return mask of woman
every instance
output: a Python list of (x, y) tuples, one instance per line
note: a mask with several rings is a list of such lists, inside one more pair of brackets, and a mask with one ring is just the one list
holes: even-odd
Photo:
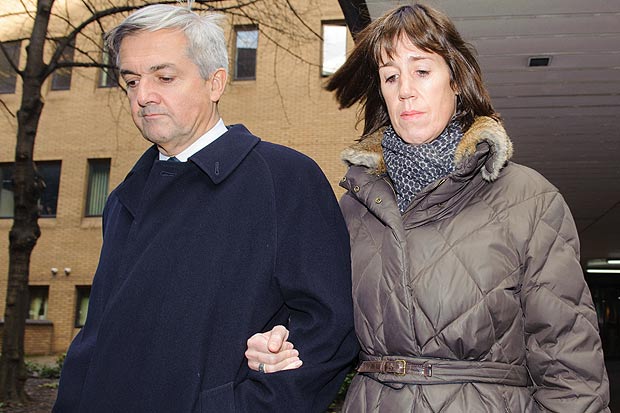
[[(347, 190), (340, 203), (350, 232), (356, 331), (361, 346), (360, 363), (345, 400), (344, 411), (487, 412), (595, 412), (607, 410), (609, 391), (594, 307), (579, 264), (577, 234), (569, 209), (557, 189), (533, 170), (509, 161), (513, 148), (483, 84), (478, 63), (446, 15), (419, 4), (396, 8), (369, 25), (359, 36), (357, 46), (343, 67), (330, 79), (327, 88), (334, 91), (342, 107), (363, 103), (364, 133), (360, 142), (343, 152), (343, 158), (350, 168), (340, 184)], [(301, 365), (291, 344), (272, 341), (270, 355), (266, 345), (270, 332), (251, 337), (247, 354), (250, 367), (270, 372)]]

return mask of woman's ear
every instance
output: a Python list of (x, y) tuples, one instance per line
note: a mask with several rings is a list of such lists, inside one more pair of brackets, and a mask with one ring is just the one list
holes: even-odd
[(454, 80), (453, 81), (452, 76), (451, 74), (450, 86), (454, 93), (454, 94), (458, 96), (460, 93), (459, 87), (458, 86)]

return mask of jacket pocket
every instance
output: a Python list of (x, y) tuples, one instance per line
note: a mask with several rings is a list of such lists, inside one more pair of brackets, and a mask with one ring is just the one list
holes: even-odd
[(220, 412), (224, 413), (229, 412), (235, 412), (234, 387), (232, 381), (223, 385), (202, 391), (200, 398), (200, 409), (201, 413)]

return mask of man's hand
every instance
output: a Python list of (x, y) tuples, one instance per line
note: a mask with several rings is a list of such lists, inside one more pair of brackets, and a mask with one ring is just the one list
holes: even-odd
[(247, 342), (247, 348), (245, 355), (248, 360), (248, 367), (253, 370), (269, 373), (299, 368), (303, 363), (299, 357), (299, 353), (291, 342), (287, 341), (289, 332), (284, 326), (278, 325), (270, 331), (263, 333), (258, 333), (249, 338)]

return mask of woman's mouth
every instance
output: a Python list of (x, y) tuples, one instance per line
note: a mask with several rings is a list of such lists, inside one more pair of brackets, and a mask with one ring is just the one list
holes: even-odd
[(417, 118), (424, 114), (424, 112), (417, 111), (413, 110), (409, 111), (405, 111), (401, 112), (400, 116), (402, 119), (409, 120)]

